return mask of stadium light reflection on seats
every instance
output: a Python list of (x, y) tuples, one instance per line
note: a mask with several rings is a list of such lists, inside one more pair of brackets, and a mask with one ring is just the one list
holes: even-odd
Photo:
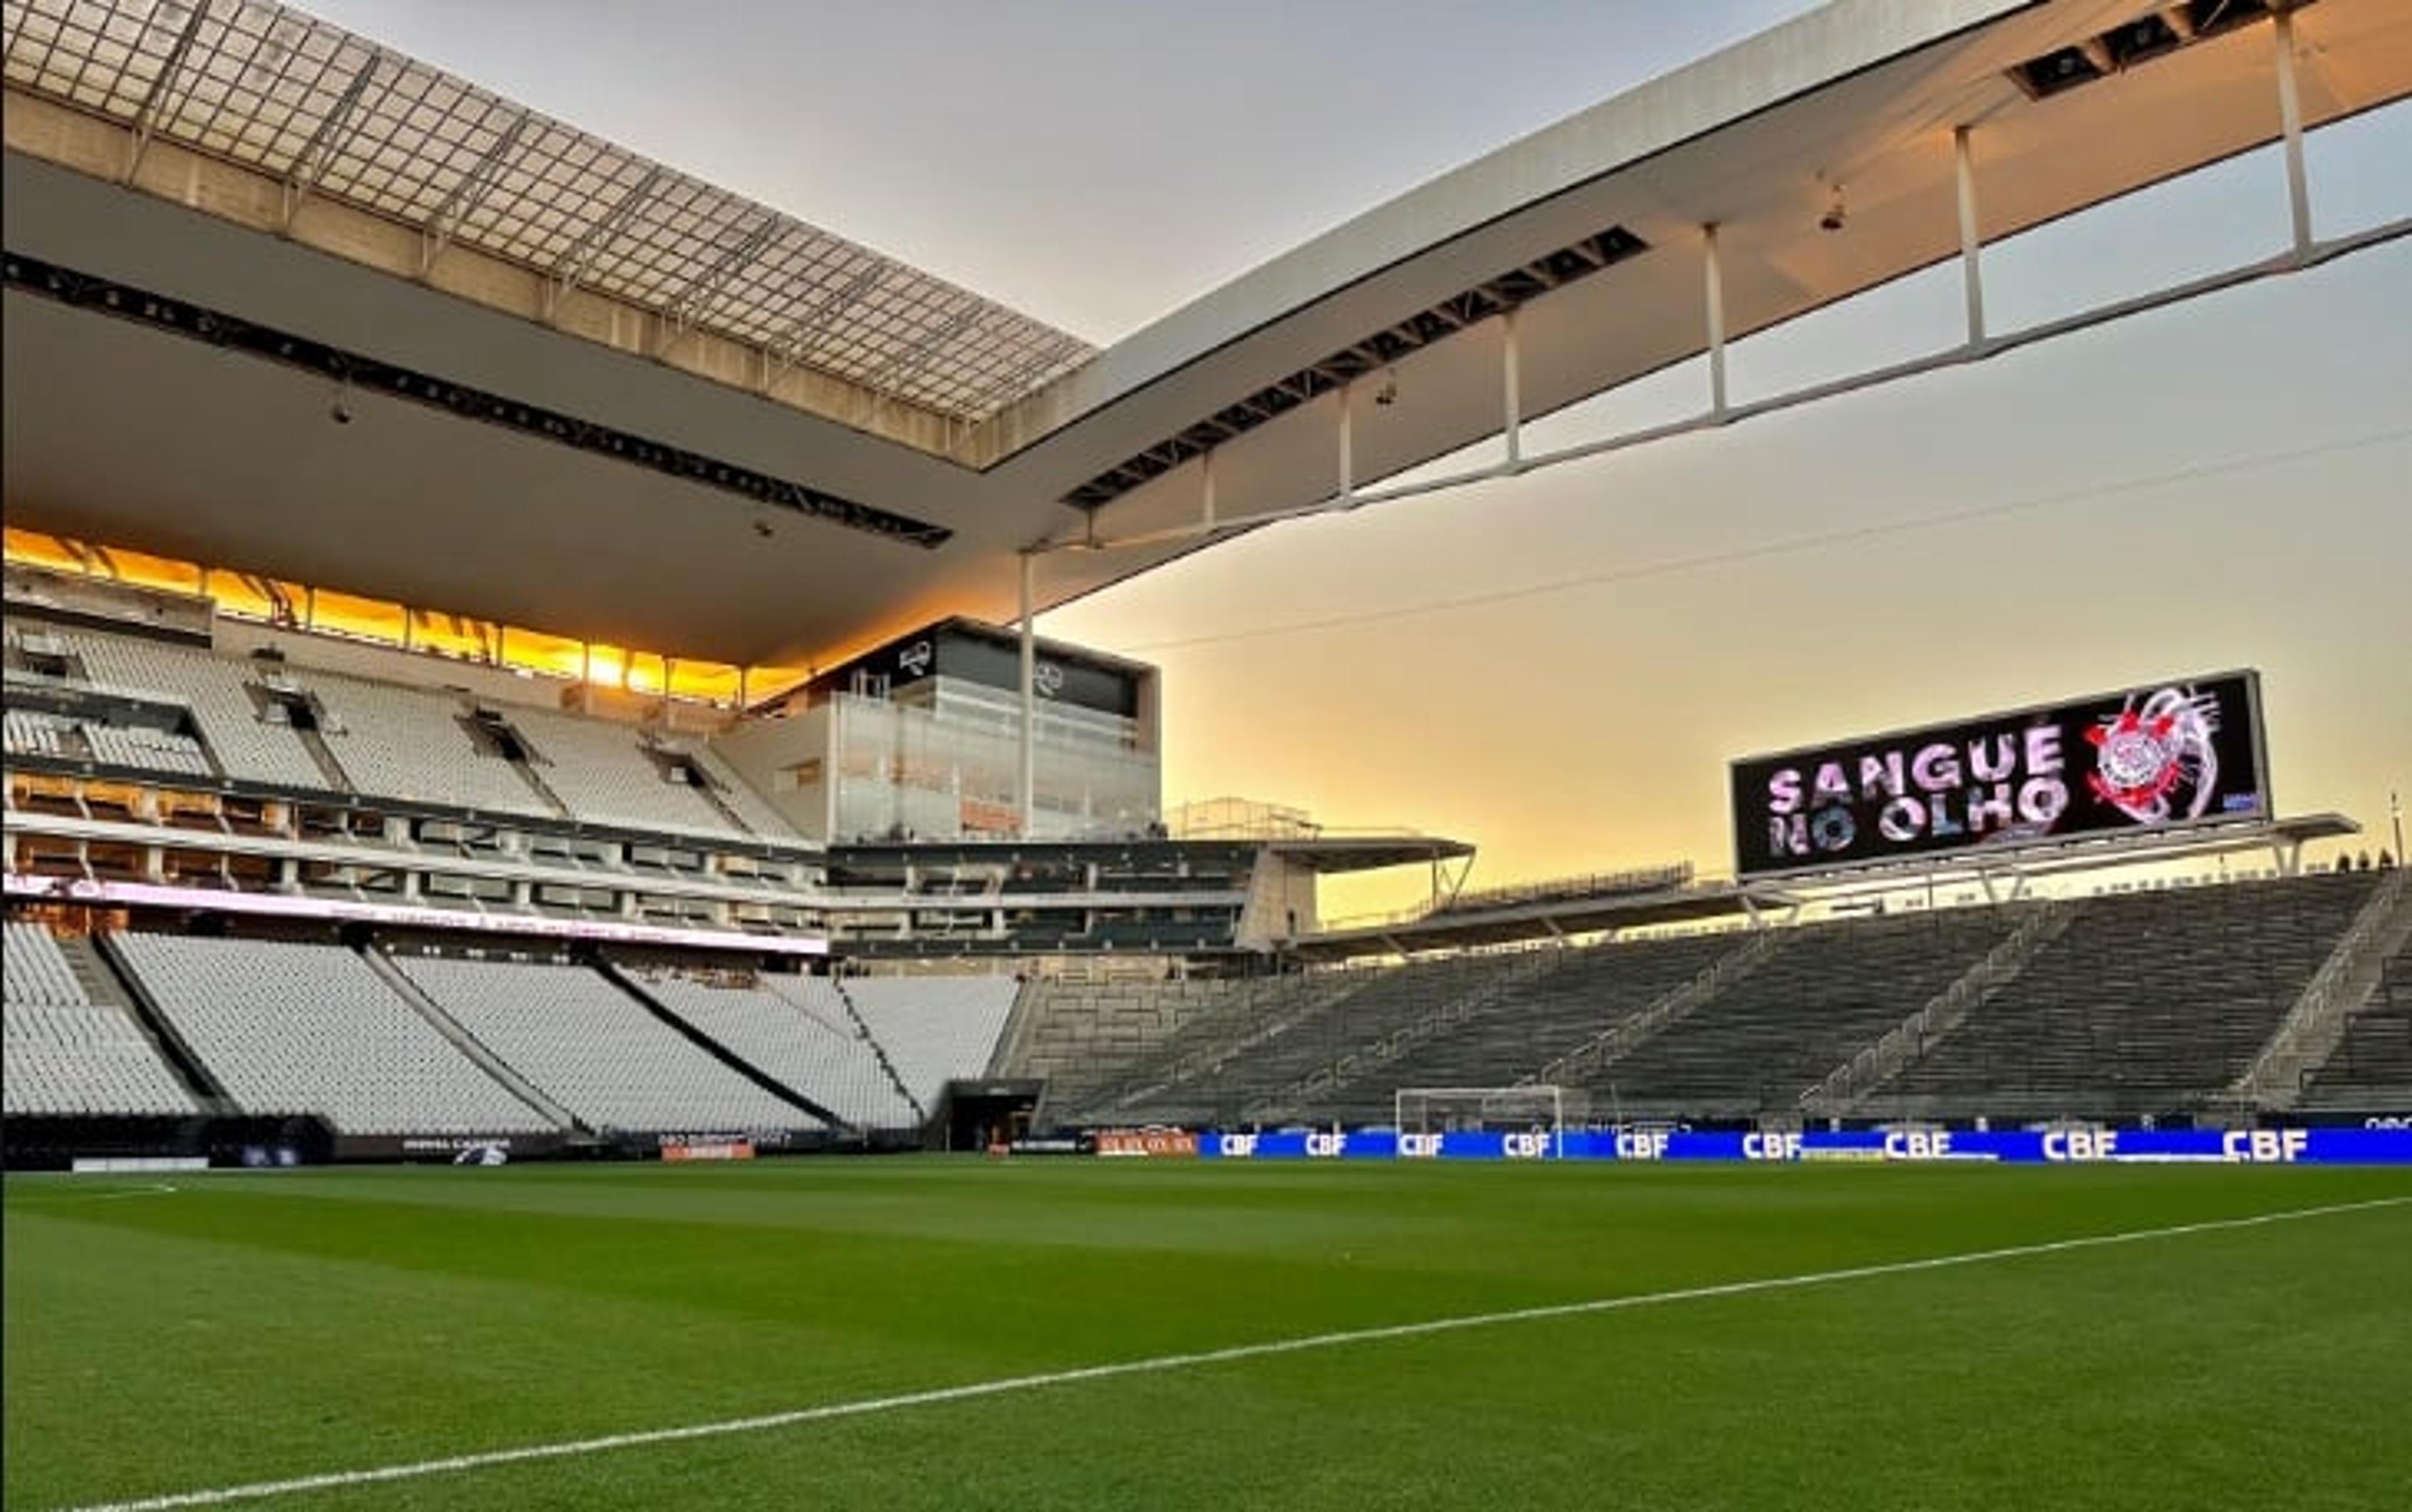
[[(210, 598), (225, 615), (311, 633), (409, 650), (576, 683), (588, 675), (590, 649), (573, 638), (309, 585), (200, 565), (117, 547), (103, 547), (12, 526), (5, 530), (6, 561), (78, 576), (98, 576), (128, 586)], [(808, 680), (810, 669), (788, 666), (748, 667), (643, 651), (595, 646), (590, 652), (595, 683), (721, 706), (772, 697)]]

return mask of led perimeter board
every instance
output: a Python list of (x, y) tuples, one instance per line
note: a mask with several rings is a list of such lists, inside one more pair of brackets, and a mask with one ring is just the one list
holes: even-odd
[(1734, 761), (1729, 775), (1739, 877), (1864, 867), (1934, 855), (2269, 818), (2272, 812), (2257, 671), (2247, 670), (2160, 682), (2063, 702)]

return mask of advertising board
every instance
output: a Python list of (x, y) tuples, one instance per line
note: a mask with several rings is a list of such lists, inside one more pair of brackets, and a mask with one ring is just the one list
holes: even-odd
[(2270, 818), (2272, 813), (2257, 675), (2250, 670), (2157, 682), (2099, 695), (1734, 761), (1728, 771), (1738, 876), (1747, 879), (1788, 873), (1851, 869), (1925, 857)]

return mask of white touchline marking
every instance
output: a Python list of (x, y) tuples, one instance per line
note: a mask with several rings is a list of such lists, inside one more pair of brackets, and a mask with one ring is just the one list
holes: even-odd
[(162, 1194), (173, 1194), (179, 1190), (174, 1184), (164, 1182), (152, 1182), (126, 1188), (100, 1191), (63, 1191), (20, 1199), (38, 1208), (48, 1199), (62, 1202), (109, 1200)]
[(1201, 1366), (1511, 1324), (1772, 1292), (2268, 1225), (2412, 1204), (2412, 1196), (2399, 1196), (1856, 1267), (1338, 1331), (926, 1389), (725, 1420), (459, 1455), (445, 1458), (79, 1506), (66, 1512), (159, 1512), (272, 1498), (699, 1439), (765, 1431), (785, 1427), (1112, 1378), (1173, 1372)]

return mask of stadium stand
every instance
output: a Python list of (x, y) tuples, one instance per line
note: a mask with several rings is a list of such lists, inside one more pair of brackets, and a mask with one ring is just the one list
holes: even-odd
[[(1038, 986), (1030, 1019), (999, 1070), (1049, 1079), (1048, 1114), (1060, 1123), (1388, 1121), (1398, 1087), (1504, 1085), (1543, 1075), (1587, 1095), (1588, 1117), (1794, 1118), (1806, 1091), (1967, 975), (2028, 916), (2019, 908), (1971, 907), (1833, 921), (1741, 935), (1727, 933), (1439, 958), (1273, 979)], [(2062, 903), (2070, 922), (2005, 980), (1992, 980), (1964, 1017), (1855, 1110), (1867, 1116), (2131, 1116), (2205, 1108), (2268, 1039), (2371, 892), (2370, 873), (2113, 895)], [(2405, 1101), (2396, 1004), (2410, 973), (2394, 963), (2320, 1080), (2317, 1102), (2338, 1107)], [(1700, 975), (1748, 947), (1754, 959), (1712, 979)], [(1604, 1056), (1569, 1053), (1606, 1042)]]
[(2083, 901), (2065, 932), (2029, 962), (2022, 972), (1861, 1105), (1870, 1111), (1964, 1116), (2138, 1116), (2200, 1107), (2244, 1070), (2341, 937), (2375, 885), (2373, 873), (2361, 873), (2111, 895)]
[(555, 812), (508, 758), (481, 746), (465, 727), (465, 711), (458, 696), (368, 681), (315, 670), (287, 677), (315, 695), (324, 713), (321, 733), (354, 787), (362, 792), (406, 800), (449, 804), (495, 813), (544, 816)]
[(1045, 1079), (1050, 1116), (1066, 1123), (1099, 1122), (1146, 1089), (1204, 1074), (1234, 1054), (1253, 1036), (1273, 1032), (1362, 985), (1367, 976), (1339, 972), (1316, 975), (1229, 979), (1199, 978), (1096, 984), (1042, 981), (1033, 991), (1028, 1024), (999, 1067), (1004, 1075)]
[[(167, 729), (10, 709), (5, 732), (9, 752), (98, 762), (181, 776), (225, 776), (290, 788), (319, 789), (713, 839), (795, 839), (793, 829), (700, 741), (665, 746), (657, 760), (635, 728), (610, 721), (520, 706), (490, 711), (482, 739), (471, 699), (452, 691), (409, 686), (285, 663), (242, 660), (177, 643), (29, 621), (9, 630), (10, 679), (121, 697), (190, 713), (202, 741)], [(62, 677), (38, 673), (28, 666), (21, 637), (29, 631), (73, 658)], [(297, 709), (308, 709), (310, 732), (296, 729)]]
[(197, 741), (177, 733), (140, 727), (121, 727), (86, 721), (80, 727), (95, 761), (123, 767), (152, 770), (183, 775), (207, 777), (213, 775), (209, 759)]
[(11, 920), (5, 925), (5, 955), (0, 955), (0, 996), (12, 1003), (52, 1005), (83, 1005), (90, 999), (49, 931), (33, 922)]
[(2309, 1109), (2394, 1110), (2412, 1112), (2412, 948), (2390, 957), (2368, 1003), (2349, 1020), (2341, 1041), (2325, 1064), (2313, 1074), (2299, 1107)]
[(633, 828), (725, 836), (740, 832), (694, 787), (671, 781), (640, 746), (632, 729), (568, 715), (514, 709), (507, 715), (510, 726), (525, 740), (541, 781), (572, 813), (581, 819)]
[(1793, 1111), (1803, 1093), (1912, 1008), (1941, 991), (2008, 932), (2013, 924), (1992, 908), (1968, 908), (1806, 926), (1783, 932), (1765, 961), (1660, 1030), (1582, 1077), (1596, 1112), (1607, 1105), (1649, 1114), (1730, 1118)]
[(465, 1031), (582, 1123), (597, 1130), (724, 1132), (816, 1127), (819, 1121), (760, 1087), (685, 1037), (604, 978), (582, 967), (430, 957), (400, 957), (395, 962), (408, 978)]
[(698, 743), (686, 750), (702, 773), (713, 784), (717, 795), (743, 826), (758, 835), (782, 840), (795, 838), (795, 829), (762, 799), (728, 763), (707, 745)]
[(948, 1081), (979, 1077), (990, 1063), (1020, 985), (1008, 976), (928, 976), (851, 978), (846, 988), (864, 1028), (884, 1051), (906, 1092), (924, 1110), (935, 1108)]
[(46, 633), (69, 652), (81, 677), (69, 673), (67, 683), (189, 711), (206, 746), (227, 776), (283, 787), (320, 788), (328, 785), (326, 776), (295, 733), (287, 726), (269, 721), (252, 692), (256, 673), (250, 664), (217, 656), (200, 648), (81, 629), (46, 629)]
[(644, 976), (647, 991), (687, 1023), (784, 1084), (794, 1087), (860, 1130), (911, 1128), (919, 1123), (912, 1108), (882, 1068), (873, 1047), (849, 1025), (825, 980), (765, 976), (747, 982), (676, 972)]
[(119, 957), (140, 979), (151, 1001), (243, 1111), (255, 1114), (318, 1114), (343, 1134), (546, 1132), (552, 1124), (478, 1069), (442, 1032), (394, 993), (357, 954), (341, 947), (128, 932), (115, 941)]
[(5, 1078), (0, 1078), (0, 1104), (9, 1115), (184, 1115), (197, 1111), (195, 1100), (140, 1024), (118, 1005), (93, 1001), (53, 936), (38, 924), (9, 920), (5, 933), (5, 987), (0, 987), (0, 1013), (5, 1013)]
[(6, 747), (9, 752), (69, 759), (86, 759), (105, 765), (204, 778), (215, 775), (208, 756), (197, 741), (173, 731), (142, 726), (119, 726), (90, 719), (72, 719), (42, 712), (11, 709), (6, 714)]
[[(1798, 1118), (1802, 1094), (1983, 962), (2030, 912), (2021, 906), (1951, 909), (1781, 928), (1414, 960), (1388, 965), (1255, 977), (1070, 981), (984, 976), (822, 977), (718, 969), (649, 969), (628, 991), (587, 968), (422, 957), (369, 961), (338, 947), (130, 933), (114, 937), (117, 956), (177, 1044), (248, 1115), (321, 1114), (346, 1134), (540, 1131), (572, 1119), (602, 1130), (809, 1129), (817, 1121), (767, 1088), (778, 1087), (865, 1132), (918, 1129), (953, 1080), (994, 1074), (1047, 1081), (1046, 1123), (1387, 1122), (1399, 1086), (1496, 1086), (1543, 1077), (1581, 1094), (1568, 1110), (1586, 1117)], [(2215, 1112), (2374, 895), (2377, 873), (2355, 873), (2115, 894), (2052, 904), (2065, 919), (2010, 976), (1992, 975), (1943, 1028), (1839, 1110), (1860, 1117), (2131, 1118)], [(7, 985), (10, 1112), (190, 1113), (197, 1098), (134, 1012), (96, 999), (64, 947), (37, 923), (9, 922)], [(2334, 1052), (2306, 1074), (2300, 1107), (2356, 1111), (2412, 1107), (2412, 962), (2401, 947), (2362, 976)]]
[(196, 1112), (197, 1104), (150, 1040), (120, 1007), (103, 1005), (29, 1004), (11, 1000), (5, 1002), (5, 1112), (11, 1114), (142, 1116), (181, 1115)]
[(1390, 1094), (1400, 1086), (1486, 1086), (1515, 1082), (1686, 984), (1738, 945), (1735, 935), (1717, 934), (1551, 949), (1547, 966), (1485, 998), (1478, 988), (1462, 999), (1459, 1012), (1439, 1014), (1432, 1031), (1387, 1056), (1360, 1050), (1354, 1064), (1318, 1100), (1353, 1119), (1386, 1122), (1394, 1111)]
[(38, 712), (7, 709), (0, 727), (5, 727), (5, 749), (10, 753), (70, 758), (82, 754), (73, 743), (77, 733), (76, 722)]

